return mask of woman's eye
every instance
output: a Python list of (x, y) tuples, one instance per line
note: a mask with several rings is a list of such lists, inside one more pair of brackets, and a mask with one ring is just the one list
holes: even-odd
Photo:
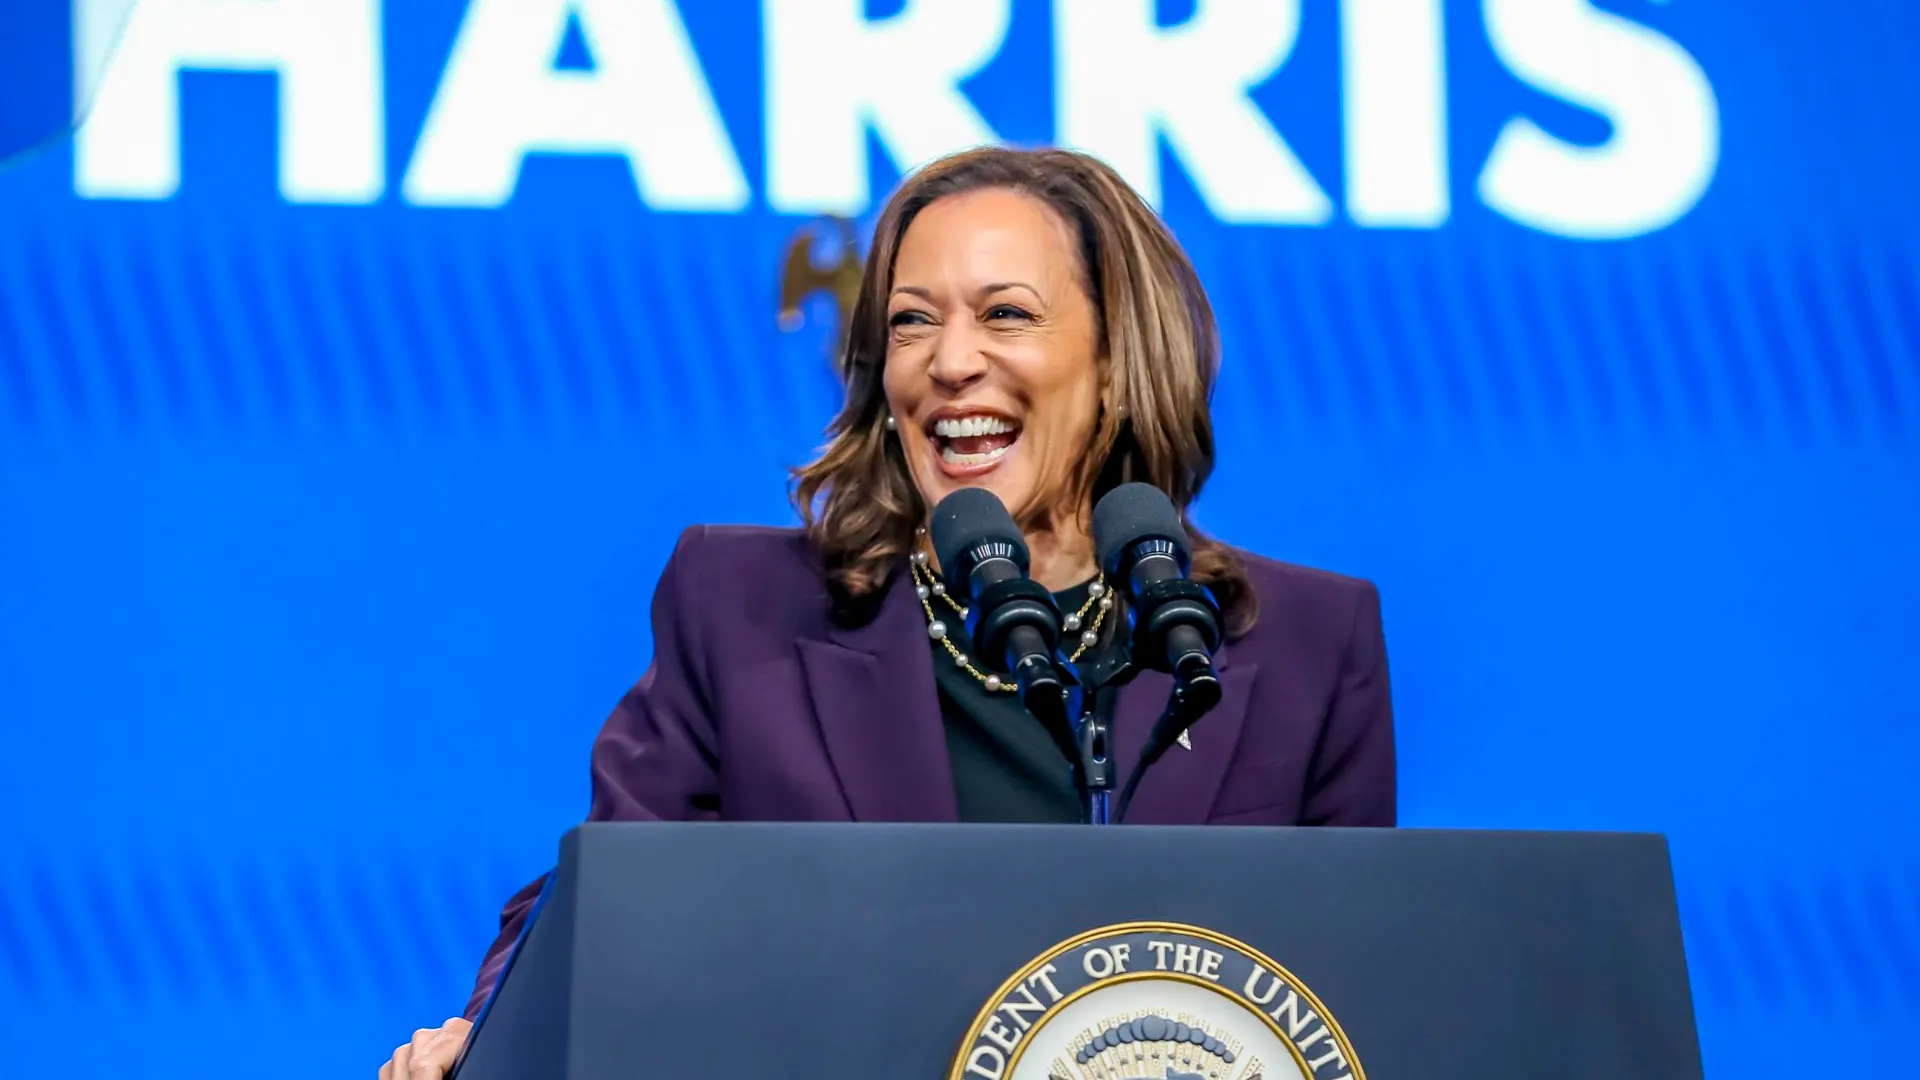
[(988, 321), (995, 321), (1006, 319), (1019, 319), (1023, 320), (1031, 318), (1030, 314), (1022, 308), (1007, 304), (993, 306), (988, 312)]
[(889, 319), (889, 325), (895, 327), (901, 327), (913, 325), (924, 325), (928, 320), (923, 312), (911, 310), (904, 310), (894, 313)]

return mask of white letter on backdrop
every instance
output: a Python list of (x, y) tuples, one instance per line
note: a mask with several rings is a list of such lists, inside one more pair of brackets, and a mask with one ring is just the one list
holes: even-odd
[(1479, 195), (1490, 207), (1529, 227), (1568, 237), (1598, 239), (1631, 237), (1665, 227), (1693, 208), (1715, 174), (1719, 148), (1718, 110), (1713, 90), (1694, 58), (1670, 39), (1638, 23), (1593, 8), (1584, 0), (1483, 0), (1487, 30), (1497, 56), (1520, 78), (1545, 92), (1602, 114), (1614, 128), (1606, 143), (1591, 148), (1560, 141), (1523, 116), (1510, 120), (1499, 136), (1479, 180)]
[(768, 203), (780, 212), (856, 214), (870, 203), (866, 131), (873, 130), (903, 173), (954, 150), (1000, 141), (957, 85), (989, 62), (1004, 42), (1010, 18), (1009, 0), (910, 0), (900, 13), (884, 19), (868, 21), (862, 0), (765, 0)]
[[(668, 0), (472, 0), (403, 184), (405, 198), (421, 205), (499, 206), (511, 196), (527, 153), (618, 154), (627, 157), (643, 201), (658, 210), (733, 211), (745, 208), (751, 193), (676, 7)], [(594, 58), (591, 71), (554, 68), (571, 16)]]
[(1346, 196), (1346, 212), (1356, 224), (1377, 227), (1438, 227), (1449, 218), (1447, 91), (1442, 0), (1343, 0), (1341, 28)]
[(1055, 5), (1056, 109), (1059, 142), (1090, 152), (1108, 162), (1156, 207), (1161, 197), (1156, 135), (1164, 135), (1211, 211), (1224, 222), (1322, 224), (1333, 215), (1331, 202), (1247, 93), (1283, 65), (1293, 49), (1299, 29), (1299, 0), (1196, 0), (1194, 15), (1181, 25), (1162, 29), (1155, 24), (1155, 0), (1057, 0)]
[[(358, 204), (378, 200), (384, 189), (384, 138), (379, 0), (141, 0), (128, 15), (126, 0), (76, 0), (73, 9), (75, 87), (82, 95), (93, 89), (92, 108), (75, 136), (75, 192), (93, 198), (165, 199), (177, 192), (180, 182), (180, 72), (187, 70), (271, 72), (278, 74), (278, 184), (287, 201)], [(118, 30), (118, 41), (101, 40)], [(105, 73), (95, 70), (105, 57)]]

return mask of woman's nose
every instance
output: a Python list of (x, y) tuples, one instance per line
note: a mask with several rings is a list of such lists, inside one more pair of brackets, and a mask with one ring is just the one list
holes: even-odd
[(942, 333), (934, 351), (929, 370), (930, 379), (946, 390), (957, 391), (982, 378), (988, 370), (988, 361), (971, 334), (961, 327), (950, 327)]

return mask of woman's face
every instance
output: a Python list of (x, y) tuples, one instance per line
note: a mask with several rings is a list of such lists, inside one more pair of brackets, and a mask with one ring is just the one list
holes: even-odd
[(1054, 522), (1080, 508), (1044, 505), (1060, 493), (1089, 447), (1100, 401), (1095, 310), (1082, 281), (1077, 239), (1045, 203), (1013, 191), (988, 190), (943, 198), (921, 210), (902, 237), (894, 268), (888, 311), (890, 333), (883, 378), (885, 394), (913, 480), (929, 509), (957, 488), (975, 486), (991, 490), (1019, 519)]

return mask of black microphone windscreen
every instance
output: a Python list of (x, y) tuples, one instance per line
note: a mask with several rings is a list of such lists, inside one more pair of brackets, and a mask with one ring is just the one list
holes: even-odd
[(1189, 543), (1178, 512), (1167, 495), (1152, 485), (1137, 482), (1120, 485), (1106, 494), (1095, 507), (1092, 522), (1093, 538), (1101, 567), (1110, 574), (1118, 572), (1117, 562), (1125, 552), (1142, 540), (1161, 539), (1173, 544), (1184, 562), (1190, 551)]
[(971, 569), (966, 553), (986, 541), (1008, 546), (1010, 556), (1024, 574), (1027, 570), (1029, 557), (1021, 532), (1002, 502), (990, 491), (980, 488), (962, 488), (943, 498), (935, 508), (930, 521), (929, 532), (942, 575), (950, 587), (960, 590), (964, 596), (970, 594), (971, 584), (967, 579)]

